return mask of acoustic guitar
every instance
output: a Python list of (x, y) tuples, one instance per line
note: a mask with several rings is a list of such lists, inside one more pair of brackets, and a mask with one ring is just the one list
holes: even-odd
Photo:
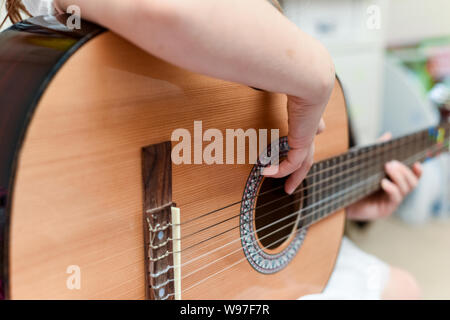
[[(5, 299), (294, 299), (303, 295), (321, 292), (327, 283), (335, 263), (344, 229), (345, 207), (377, 191), (384, 175), (383, 164), (388, 160), (397, 159), (409, 165), (448, 150), (449, 134), (448, 116), (437, 126), (386, 142), (365, 147), (348, 149), (346, 102), (341, 85), (338, 80), (324, 115), (327, 130), (316, 138), (315, 163), (302, 184), (291, 196), (283, 192), (283, 179), (264, 179), (261, 173), (262, 161), (251, 164), (173, 164), (171, 158), (173, 149), (172, 132), (179, 127), (193, 132), (195, 121), (202, 121), (203, 129), (279, 129), (280, 139), (273, 142), (282, 158), (288, 150), (286, 100), (285, 95), (269, 93), (186, 71), (149, 55), (118, 36), (95, 25), (83, 21), (81, 30), (68, 30), (62, 16), (33, 18), (13, 26), (0, 34), (0, 296)], [(210, 142), (203, 142), (194, 147), (206, 147)]]

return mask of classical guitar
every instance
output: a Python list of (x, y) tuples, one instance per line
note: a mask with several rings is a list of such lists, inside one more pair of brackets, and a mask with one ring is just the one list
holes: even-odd
[(287, 119), (285, 97), (192, 73), (169, 64), (147, 54), (116, 35), (86, 22), (82, 24), (83, 29), (71, 31), (55, 17), (37, 17), (17, 24), (0, 34), (0, 296), (5, 299), (266, 299), (293, 299), (323, 290), (332, 271), (343, 234), (346, 206), (378, 190), (380, 181), (384, 177), (383, 162), (395, 158), (409, 165), (448, 150), (449, 126), (447, 117), (440, 125), (383, 143), (349, 150), (345, 98), (338, 80), (324, 116), (328, 129), (316, 139), (315, 163), (302, 185), (291, 196), (284, 193), (282, 179), (264, 179), (260, 173), (262, 164), (174, 164), (171, 160), (173, 130), (180, 128), (193, 129), (195, 121), (202, 121), (203, 129), (215, 128), (222, 132), (229, 128), (279, 129), (280, 139), (275, 142), (281, 156), (287, 153)]

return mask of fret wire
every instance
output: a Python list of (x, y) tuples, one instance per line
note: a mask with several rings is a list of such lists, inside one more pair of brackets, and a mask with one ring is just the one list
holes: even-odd
[[(424, 152), (424, 146), (436, 147), (437, 145), (429, 136), (426, 132), (422, 132), (418, 135), (414, 135), (405, 137), (402, 141), (397, 140), (397, 142), (392, 142), (391, 154), (393, 154), (395, 149), (395, 144), (407, 146), (403, 149), (409, 152), (403, 152), (402, 160), (406, 159), (410, 159), (412, 157), (416, 158), (419, 154), (420, 155), (417, 161), (422, 161), (426, 159), (429, 152), (428, 147)], [(361, 197), (364, 198), (368, 194), (370, 194), (373, 189), (377, 187), (378, 182), (374, 185), (367, 184), (367, 192), (363, 192)], [(388, 161), (383, 157), (382, 161), (377, 162), (382, 164)], [(367, 170), (366, 176), (370, 176), (371, 171)], [(422, 141), (424, 144), (417, 144), (417, 141)], [(371, 152), (374, 150), (368, 149), (367, 152)], [(384, 148), (386, 146), (380, 146)], [(382, 152), (381, 154), (386, 154)], [(381, 167), (380, 171), (383, 169)]]
[[(379, 171), (381, 172), (370, 173), (372, 174), (366, 174), (365, 181), (368, 181), (371, 176), (381, 175), (380, 179), (371, 184), (365, 184), (364, 187), (360, 193), (360, 197), (361, 199), (365, 197), (373, 192), (379, 188), (379, 184), (384, 175), (384, 171)], [(428, 151), (423, 151), (416, 153), (408, 158), (406, 159), (415, 158), (419, 158), (413, 162), (419, 161), (423, 161), (426, 157), (426, 155)], [(346, 200), (345, 196), (339, 200), (335, 202), (339, 204), (339, 208), (347, 207)], [(336, 211), (334, 207), (333, 208), (332, 212)], [(354, 174), (355, 177), (358, 174)], [(344, 184), (345, 187), (348, 184)], [(326, 200), (329, 201), (331, 200)]]
[[(366, 163), (368, 170), (365, 170), (365, 178), (376, 174), (379, 172), (384, 172), (384, 163), (388, 161), (384, 155), (387, 153), (381, 151), (389, 146), (388, 144), (384, 145), (378, 145), (367, 148), (363, 151), (370, 153), (377, 150), (382, 152), (375, 152), (378, 156), (375, 157), (375, 161)], [(355, 154), (345, 154), (338, 158), (332, 158), (335, 159), (339, 159), (344, 164), (341, 169), (346, 172), (341, 179), (346, 182), (342, 185), (336, 184), (333, 188), (341, 187), (346, 188), (347, 186), (352, 184), (352, 180), (358, 177), (358, 167), (356, 171), (347, 164), (355, 162), (347, 160), (349, 157), (354, 156), (356, 157), (357, 153)], [(403, 150), (413, 150), (407, 153), (404, 151), (397, 157), (390, 157), (393, 158), (399, 158), (399, 162), (413, 153), (416, 154), (416, 148), (410, 146), (416, 139), (408, 136), (402, 139), (392, 142), (390, 149), (392, 155), (396, 149), (395, 147), (400, 145), (404, 146)], [(370, 194), (373, 190), (373, 185), (365, 185), (366, 191), (362, 194)], [(342, 207), (342, 203), (335, 201), (336, 207)], [(320, 163), (317, 168), (321, 172), (323, 163)], [(320, 181), (317, 187), (320, 189), (323, 185)], [(320, 210), (320, 217), (324, 216), (324, 212)], [(325, 198), (328, 193), (324, 195), (322, 193), (321, 198)], [(333, 172), (339, 166), (334, 166)], [(323, 179), (322, 173), (318, 178)], [(331, 182), (333, 185), (333, 176)], [(359, 153), (359, 150), (355, 151)]]

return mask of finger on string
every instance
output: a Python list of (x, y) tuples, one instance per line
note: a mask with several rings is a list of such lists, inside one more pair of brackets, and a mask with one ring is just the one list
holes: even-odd
[[(226, 244), (207, 253), (193, 259), (189, 260), (188, 261), (188, 262), (183, 263), (183, 266), (192, 262), (207, 255), (212, 253), (233, 243), (243, 238), (242, 235), (241, 237), (230, 242)], [(256, 234), (256, 232), (263, 230), (269, 227), (289, 218), (290, 217), (299, 213), (299, 211), (295, 211), (295, 212), (273, 222), (261, 228), (254, 231), (253, 234)], [(301, 221), (308, 218), (310, 216), (314, 215), (317, 211), (313, 211), (305, 216), (301, 217), (300, 220)], [(351, 190), (350, 194), (356, 191), (358, 189), (353, 187), (349, 189)], [(316, 205), (312, 205), (312, 206), (301, 209), (300, 212), (307, 209), (315, 206)], [(306, 228), (308, 225), (307, 226), (303, 226), (297, 230), (299, 231)], [(288, 225), (286, 225), (275, 231), (278, 231), (284, 228)], [(330, 203), (325, 206), (326, 207), (333, 205), (333, 203)], [(181, 251), (185, 251), (188, 249), (184, 249)], [(207, 240), (212, 239), (211, 237)]]
[[(240, 216), (240, 214), (233, 216), (204, 228), (197, 231), (182, 237), (185, 238), (191, 236), (215, 226), (224, 222), (226, 222), (232, 219)], [(338, 184), (342, 182), (353, 178), (350, 176), (342, 181), (331, 184), (326, 186), (326, 187), (311, 194), (308, 194), (304, 200), (311, 197), (317, 193), (319, 193), (325, 190), (328, 190)], [(271, 204), (283, 199), (287, 198), (290, 194), (282, 197), (268, 202), (260, 206), (254, 208), (248, 209), (242, 213), (246, 213)], [(294, 190), (291, 194), (297, 194), (314, 186), (319, 183), (314, 184), (310, 185), (303, 188), (298, 188)], [(358, 168), (352, 168), (351, 170), (347, 170), (342, 172), (338, 174), (339, 176), (346, 173), (352, 172), (356, 172)], [(272, 211), (257, 218), (256, 219), (262, 218), (268, 214), (272, 212)], [(328, 178), (321, 182), (322, 183), (331, 178)], [(269, 192), (271, 191), (266, 191)]]
[(407, 183), (409, 187), (409, 192), (413, 190), (412, 189), (416, 188), (418, 183), (418, 178), (411, 169), (406, 166), (406, 165), (399, 163), (399, 171), (403, 174), (404, 178)]
[[(233, 216), (204, 228), (201, 229), (195, 232), (194, 232), (182, 237), (185, 238), (191, 236), (215, 226), (224, 222), (231, 220), (232, 218), (236, 218), (240, 216), (240, 214)], [(257, 207), (248, 209), (242, 213), (244, 213), (252, 211), (270, 204), (282, 199), (289, 197), (289, 193), (288, 195), (282, 197), (278, 199), (276, 199)], [(296, 194), (313, 187), (318, 183), (305, 187), (296, 189), (292, 194)], [(358, 168), (352, 168), (352, 169), (344, 171), (338, 174), (338, 176), (347, 173), (352, 172), (356, 172)], [(338, 184), (340, 182), (336, 182), (332, 184), (325, 187), (324, 190), (328, 190)], [(269, 193), (277, 189), (279, 189), (283, 186), (281, 186), (274, 189), (265, 192), (262, 194)], [(306, 198), (309, 198), (315, 194), (315, 193), (307, 195)], [(352, 178), (351, 176), (343, 180), (344, 181)], [(261, 218), (266, 215), (261, 216), (256, 219)], [(240, 201), (235, 203), (237, 204), (242, 202)], [(324, 181), (329, 180), (329, 177)], [(322, 189), (317, 192), (323, 191)]]
[(419, 178), (422, 176), (423, 171), (423, 167), (420, 162), (416, 162), (413, 166), (413, 171), (415, 175), (416, 175), (418, 179)]
[(281, 162), (279, 166), (272, 166), (268, 167), (263, 170), (262, 174), (274, 178), (280, 178), (285, 177), (301, 167), (306, 158), (308, 154), (309, 150), (299, 149), (290, 149), (288, 152), (287, 158)]
[(293, 173), (291, 175), (287, 180), (285, 184), (285, 192), (289, 194), (292, 194), (295, 190), (301, 183), (304, 179), (309, 171), (313, 163), (314, 150), (314, 146), (313, 144), (310, 150), (310, 151), (301, 168)]
[[(230, 206), (239, 204), (243, 201), (241, 200), (229, 205), (222, 208), (220, 208), (204, 214), (195, 218), (182, 223), (182, 224), (186, 224), (198, 220), (198, 219), (210, 214), (221, 211), (221, 210)], [(422, 167), (420, 163), (419, 163), (415, 166), (419, 166), (416, 168), (413, 167), (415, 173), (420, 175), (422, 170)], [(334, 169), (334, 167), (330, 167), (330, 168), (319, 171), (312, 175), (312, 176)], [(274, 189), (266, 191), (262, 194), (266, 194), (271, 192), (277, 190), (281, 189), (284, 186), (279, 186)], [(340, 174), (345, 173), (348, 171), (345, 171)], [(364, 157), (369, 157), (369, 154)], [(249, 198), (251, 199), (255, 197), (257, 197), (256, 196)], [(302, 189), (297, 190), (300, 192)], [(359, 168), (354, 168), (354, 170), (355, 170)]]
[(399, 162), (395, 160), (388, 162), (385, 166), (387, 175), (391, 178), (394, 183), (398, 186), (403, 196), (404, 196), (408, 193), (410, 188), (403, 171), (401, 171), (401, 167)]
[[(398, 205), (402, 200), (402, 196), (400, 191), (396, 185), (387, 179), (383, 179), (381, 183), (381, 186), (383, 190), (385, 190), (386, 194), (388, 197), (393, 203)], [(238, 239), (230, 242), (231, 243), (238, 240), (242, 238), (242, 237)], [(302, 221), (305, 218), (310, 215), (301, 218)], [(280, 220), (273, 222), (276, 223), (280, 221)], [(411, 158), (416, 158), (417, 156), (417, 155), (413, 157)], [(283, 220), (289, 217), (286, 217), (281, 220)], [(257, 231), (259, 230), (255, 230), (255, 232)], [(227, 246), (228, 244), (224, 245)], [(287, 226), (282, 227), (283, 228)], [(204, 242), (203, 240), (202, 243)], [(218, 247), (217, 250), (219, 249)]]
[[(223, 208), (220, 208), (203, 215), (191, 220), (184, 223), (182, 224), (190, 223), (188, 222), (194, 221), (199, 219), (197, 218), (203, 217), (208, 214), (216, 212), (222, 209)], [(356, 167), (339, 173), (337, 176), (351, 172), (355, 172), (358, 171), (358, 167)], [(295, 194), (296, 193), (302, 192), (302, 191), (312, 187), (318, 183), (310, 185), (304, 188), (300, 188), (295, 190)], [(266, 194), (271, 192), (277, 190), (281, 189), (284, 186), (280, 186), (270, 190), (266, 191), (261, 194)], [(199, 231), (204, 231), (204, 230), (226, 221), (230, 220), (230, 218), (228, 218), (218, 223), (216, 223), (208, 227), (202, 229)], [(326, 189), (330, 188), (339, 183), (335, 183), (331, 185), (326, 187), (325, 189)], [(260, 207), (256, 207), (243, 212), (248, 212)], [(196, 234), (198, 232), (194, 232), (186, 236), (185, 237)], [(241, 203), (242, 201), (243, 200), (236, 202), (232, 205)], [(323, 172), (321, 171), (310, 176), (313, 176), (317, 174)], [(308, 194), (307, 198), (313, 195), (314, 194)], [(263, 206), (271, 204), (269, 203), (271, 202), (264, 204)], [(235, 216), (231, 218), (235, 218), (239, 216), (240, 215)], [(344, 180), (350, 179), (352, 178), (350, 177)], [(329, 178), (325, 180), (329, 180), (331, 178)], [(278, 200), (274, 200), (273, 202), (277, 201)], [(252, 196), (250, 199), (253, 198)], [(328, 170), (323, 170), (326, 171)]]
[(390, 197), (388, 198), (396, 204), (400, 204), (403, 198), (402, 194), (398, 186), (392, 182), (385, 178), (381, 180), (381, 185), (382, 189), (386, 192), (386, 194)]
[[(199, 284), (216, 275), (221, 273), (222, 272), (247, 259), (248, 258), (244, 257), (233, 264), (220, 270), (217, 272), (195, 283), (189, 287), (183, 290), (183, 292), (189, 290)], [(269, 247), (281, 241), (285, 241), (283, 240), (286, 239), (292, 235), (289, 234), (287, 235), (282, 237), (269, 244)], [(312, 222), (306, 225), (305, 225), (298, 229), (295, 233), (296, 234), (300, 232), (308, 227), (312, 224)], [(221, 258), (215, 260), (208, 264), (210, 265), (220, 260)], [(262, 250), (262, 248), (260, 249), (254, 253), (252, 255), (257, 253)], [(197, 270), (188, 275), (191, 275), (197, 272), (198, 270), (197, 268)], [(286, 227), (286, 224), (284, 227), (277, 229), (279, 230)], [(306, 216), (301, 218), (302, 219), (306, 218)], [(242, 249), (239, 249), (235, 251), (239, 251)], [(389, 180), (385, 179), (383, 179), (387, 181)], [(314, 214), (314, 211), (313, 213), (310, 214)]]
[[(282, 169), (283, 171), (285, 170), (289, 172), (290, 173), (284, 174), (280, 173), (280, 169), (279, 166), (275, 166), (275, 165), (264, 168), (262, 173), (264, 176), (275, 177), (273, 178), (283, 177), (288, 175), (296, 170), (296, 169), (293, 168), (300, 168), (301, 165), (295, 165), (295, 160), (291, 160), (289, 159), (288, 158), (289, 162), (283, 161), (283, 166), (284, 166), (288, 167), (286, 169)], [(392, 136), (390, 132), (388, 132), (383, 135), (380, 139), (385, 139), (389, 140)], [(300, 152), (305, 149), (295, 148), (297, 149), (291, 148), (291, 150), (289, 151), (296, 150), (295, 153), (296, 155), (299, 151)], [(369, 157), (370, 153), (363, 157), (363, 159)], [(333, 169), (333, 167), (330, 168), (322, 171), (327, 171)]]
[(395, 162), (396, 169), (396, 173), (397, 171), (400, 178), (401, 177), (402, 181), (404, 181), (407, 189), (403, 189), (402, 192), (407, 192), (403, 194), (405, 195), (408, 193), (417, 186), (418, 182), (418, 179), (411, 169), (410, 169), (404, 164), (399, 162)]
[(377, 139), (378, 142), (384, 142), (388, 141), (392, 139), (392, 134), (389, 132), (387, 132), (382, 135), (382, 136)]

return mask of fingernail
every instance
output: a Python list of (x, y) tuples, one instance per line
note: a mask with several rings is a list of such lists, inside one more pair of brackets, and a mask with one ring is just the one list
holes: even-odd
[(397, 165), (397, 161), (395, 160), (391, 160), (393, 161), (389, 161), (387, 164), (387, 167), (390, 169), (394, 169)]
[(289, 188), (286, 187), (285, 190), (286, 193), (290, 195), (292, 194), (295, 189)]
[(273, 175), (277, 173), (278, 173), (279, 167), (277, 166), (270, 166), (265, 168), (264, 168), (262, 172), (262, 175)]

